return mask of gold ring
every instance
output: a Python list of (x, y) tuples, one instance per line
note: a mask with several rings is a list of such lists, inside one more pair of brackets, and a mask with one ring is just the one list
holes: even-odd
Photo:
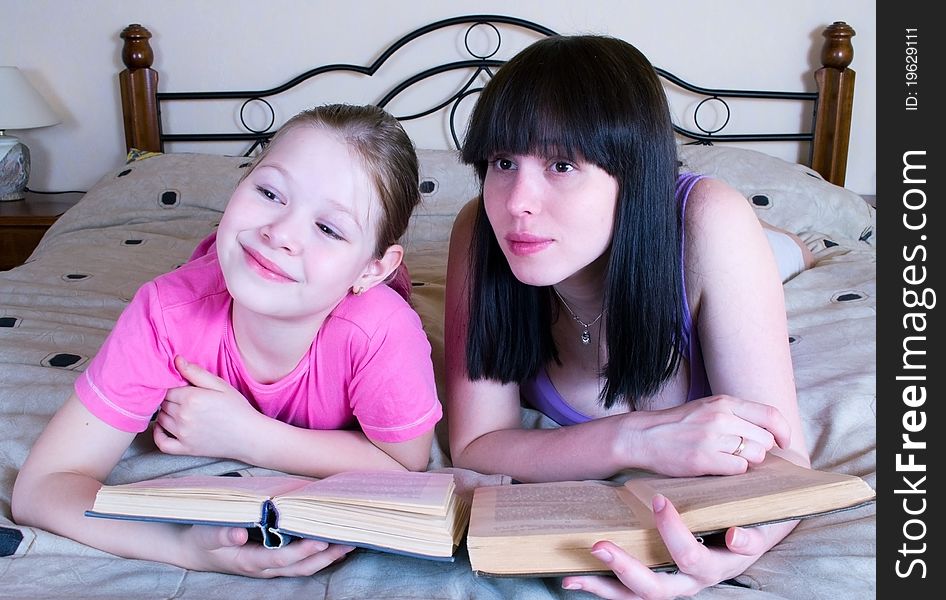
[(745, 438), (740, 435), (740, 441), (738, 445), (735, 450), (730, 453), (734, 456), (740, 456), (743, 451), (744, 451), (745, 447)]

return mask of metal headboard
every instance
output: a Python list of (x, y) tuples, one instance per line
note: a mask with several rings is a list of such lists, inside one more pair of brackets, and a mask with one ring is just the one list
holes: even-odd
[[(285, 92), (309, 80), (329, 73), (348, 72), (371, 77), (396, 53), (411, 42), (437, 30), (465, 26), (464, 45), (470, 57), (428, 68), (398, 82), (375, 103), (385, 109), (396, 98), (410, 88), (445, 72), (469, 72), (463, 84), (451, 94), (423, 110), (395, 117), (408, 122), (449, 108), (449, 132), (456, 147), (460, 145), (455, 118), (459, 105), (466, 97), (481, 92), (483, 77), (490, 77), (505, 61), (495, 57), (503, 44), (502, 31), (514, 28), (544, 36), (558, 35), (555, 31), (531, 21), (503, 15), (468, 15), (441, 20), (412, 31), (391, 44), (374, 62), (366, 66), (337, 63), (313, 68), (276, 87), (261, 90), (194, 92), (157, 92), (157, 73), (150, 68), (153, 56), (148, 40), (152, 35), (140, 24), (129, 25), (120, 35), (124, 41), (123, 56), (127, 69), (121, 74), (127, 145), (146, 150), (163, 151), (167, 142), (244, 141), (251, 143), (244, 155), (250, 155), (275, 133), (275, 111), (267, 99)], [(674, 125), (677, 134), (693, 143), (798, 141), (813, 142), (812, 155), (817, 154), (819, 93), (760, 90), (714, 89), (694, 85), (663, 69), (657, 68), (658, 74), (667, 82), (701, 98), (692, 110), (691, 116), (697, 130)], [(769, 99), (811, 103), (812, 125), (809, 131), (782, 133), (724, 131), (729, 124), (732, 109), (726, 99)], [(171, 103), (222, 99), (244, 100), (239, 114), (243, 131), (220, 133), (182, 133), (165, 131), (161, 116), (163, 108)], [(469, 47), (468, 38), (476, 27), (490, 27), (497, 38), (495, 50), (479, 56)], [(273, 117), (267, 127), (254, 129), (248, 125), (242, 114), (248, 104), (262, 102)], [(853, 72), (846, 68), (854, 54), (852, 48), (840, 68), (825, 61), (828, 44), (835, 43), (839, 35), (849, 48), (853, 30), (844, 23), (836, 23), (830, 27), (841, 26), (840, 34), (836, 31), (826, 43), (822, 58), (825, 66), (850, 72), (853, 95)], [(700, 125), (700, 110), (712, 102), (722, 105), (725, 116), (722, 125), (708, 129)], [(835, 143), (843, 145), (841, 177), (843, 183), (850, 119), (848, 113), (846, 130), (839, 131), (836, 125), (828, 126), (826, 135), (844, 138), (831, 141), (833, 156)], [(128, 112), (141, 114), (141, 107), (136, 105), (145, 104), (144, 121)]]

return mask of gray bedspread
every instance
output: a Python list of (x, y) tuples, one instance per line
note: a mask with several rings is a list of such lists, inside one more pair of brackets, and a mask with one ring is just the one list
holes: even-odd
[[(0, 598), (191, 599), (277, 597), (342, 599), (583, 598), (588, 594), (562, 591), (559, 579), (489, 578), (474, 576), (462, 547), (451, 564), (362, 550), (312, 577), (262, 580), (190, 571), (159, 563), (122, 559), (35, 528), (17, 526), (11, 519), (10, 497), (14, 479), (34, 439), (69, 393), (74, 379), (96, 352), (115, 319), (141, 283), (184, 262), (198, 241), (212, 230), (246, 159), (196, 155), (163, 155), (131, 163), (110, 173), (52, 228), (27, 265), (0, 274), (0, 555)], [(784, 284), (799, 401), (814, 467), (859, 475), (875, 486), (876, 214), (854, 194), (823, 182), (804, 168), (746, 150), (684, 147), (680, 152), (686, 166), (727, 180), (743, 192), (763, 219), (799, 233), (814, 251), (818, 264)], [(869, 507), (808, 519), (733, 584), (722, 584), (701, 593), (699, 598), (752, 599), (861, 599), (875, 596), (875, 508)], [(471, 174), (447, 151), (421, 151), (423, 176), (432, 183), (409, 233), (407, 262), (414, 284), (415, 301), (433, 345), (438, 376), (442, 371), (443, 330), (442, 319), (446, 238), (455, 210), (476, 192)], [(248, 468), (235, 462), (162, 455), (144, 434), (130, 448), (109, 481), (126, 482), (168, 474), (219, 473)], [(442, 423), (431, 458), (430, 469), (450, 469)], [(456, 469), (464, 488), (504, 480)], [(532, 426), (550, 426), (541, 417), (524, 409), (523, 420)]]

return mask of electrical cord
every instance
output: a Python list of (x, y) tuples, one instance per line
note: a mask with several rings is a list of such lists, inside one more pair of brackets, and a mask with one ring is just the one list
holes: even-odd
[(87, 191), (74, 190), (52, 191), (41, 191), (32, 189), (28, 187), (24, 190), (36, 194), (52, 195), (61, 194), (85, 194)]

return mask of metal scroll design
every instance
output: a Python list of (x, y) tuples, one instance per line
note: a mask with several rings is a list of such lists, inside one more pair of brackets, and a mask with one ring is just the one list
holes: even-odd
[[(158, 92), (156, 96), (159, 107), (168, 102), (235, 99), (245, 100), (240, 112), (241, 124), (246, 131), (231, 133), (167, 133), (161, 130), (161, 142), (248, 141), (253, 143), (244, 154), (248, 156), (257, 148), (265, 143), (274, 135), (273, 122), (263, 129), (254, 129), (247, 124), (243, 113), (250, 102), (262, 102), (274, 116), (272, 105), (266, 99), (293, 88), (314, 77), (333, 72), (350, 72), (368, 76), (373, 76), (390, 57), (411, 41), (437, 30), (459, 25), (468, 24), (463, 43), (472, 58), (431, 67), (403, 80), (384, 95), (376, 104), (384, 108), (396, 97), (407, 89), (429, 78), (445, 72), (472, 69), (472, 74), (460, 90), (426, 110), (396, 118), (403, 121), (416, 119), (431, 114), (452, 104), (450, 126), (454, 144), (460, 145), (453, 116), (459, 103), (467, 96), (480, 91), (475, 82), (482, 73), (491, 78), (493, 70), (502, 65), (504, 61), (494, 58), (503, 42), (498, 25), (514, 26), (546, 36), (557, 35), (553, 30), (533, 22), (518, 18), (499, 15), (469, 15), (441, 20), (417, 29), (395, 41), (372, 63), (366, 66), (341, 63), (323, 65), (309, 70), (276, 87), (262, 90), (239, 90), (204, 92)], [(480, 56), (469, 47), (469, 34), (478, 26), (490, 27), (497, 37), (495, 49)]]
[[(244, 101), (240, 109), (240, 123), (244, 131), (228, 133), (167, 133), (161, 130), (161, 142), (248, 141), (252, 143), (243, 155), (249, 156), (275, 134), (275, 111), (268, 98), (279, 95), (313, 78), (328, 73), (349, 72), (371, 77), (399, 50), (420, 37), (445, 28), (466, 25), (463, 43), (469, 58), (430, 67), (402, 80), (386, 92), (376, 104), (384, 108), (405, 91), (429, 79), (448, 72), (467, 71), (469, 75), (456, 91), (425, 109), (396, 117), (402, 121), (415, 120), (449, 108), (449, 128), (453, 143), (458, 149), (461, 145), (456, 122), (458, 109), (465, 99), (482, 91), (484, 77), (487, 81), (505, 61), (497, 57), (503, 44), (502, 31), (508, 28), (515, 28), (545, 36), (558, 35), (555, 31), (531, 21), (502, 15), (468, 15), (441, 20), (412, 31), (391, 44), (374, 62), (366, 66), (338, 63), (315, 67), (275, 87), (262, 90), (241, 90), (202, 92), (158, 92), (156, 96), (160, 113), (162, 104), (169, 102), (233, 99)], [(732, 112), (726, 98), (761, 98), (794, 101), (810, 101), (816, 106), (818, 97), (817, 92), (789, 92), (762, 90), (711, 89), (694, 85), (661, 68), (656, 68), (658, 75), (666, 81), (684, 90), (705, 97), (693, 109), (692, 116), (696, 131), (674, 123), (674, 129), (677, 134), (697, 144), (744, 141), (813, 141), (814, 131), (795, 133), (720, 133), (729, 123)], [(485, 27), (496, 38), (493, 46), (489, 51), (477, 53), (470, 46), (470, 34), (479, 27)], [(725, 111), (725, 121), (718, 127), (705, 127), (700, 120), (700, 111), (711, 103), (721, 104)], [(261, 104), (269, 111), (269, 121), (265, 128), (252, 128), (245, 117), (247, 107), (254, 103)]]
[[(805, 101), (812, 102), (812, 115), (818, 99), (818, 92), (791, 92), (764, 90), (712, 89), (694, 85), (661, 68), (655, 68), (659, 76), (680, 88), (705, 97), (694, 108), (692, 114), (694, 124), (699, 131), (695, 131), (675, 124), (674, 129), (676, 133), (688, 139), (693, 143), (709, 145), (715, 142), (732, 142), (811, 141), (815, 138), (813, 129), (806, 132), (764, 133), (747, 133), (719, 134), (729, 123), (732, 112), (730, 105), (726, 102), (725, 98), (750, 99), (768, 99), (801, 102)], [(711, 129), (703, 127), (700, 123), (700, 111), (711, 102), (719, 103), (725, 110), (726, 116), (722, 125)]]

